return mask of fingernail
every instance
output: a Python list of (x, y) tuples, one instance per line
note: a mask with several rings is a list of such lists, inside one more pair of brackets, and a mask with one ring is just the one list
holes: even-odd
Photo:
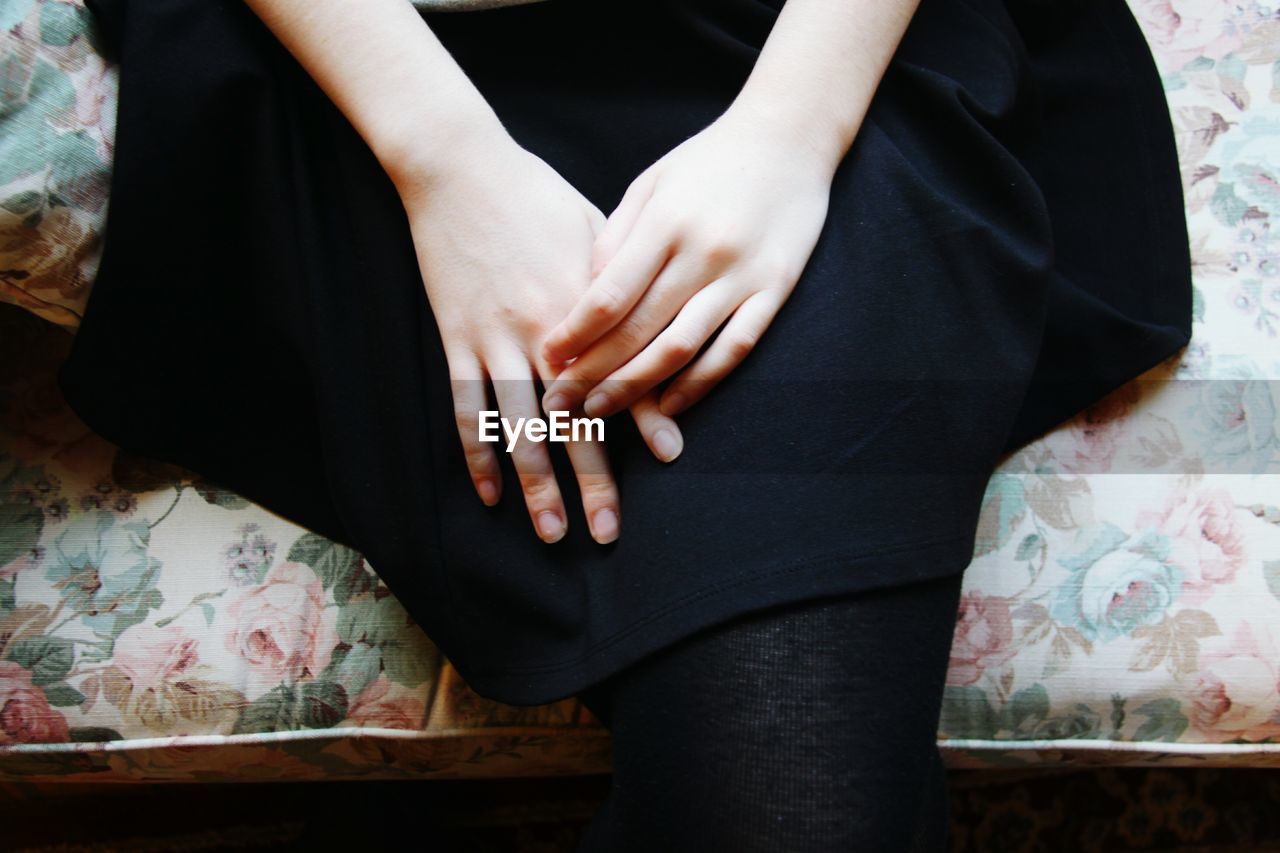
[(483, 503), (489, 506), (493, 506), (498, 501), (498, 491), (495, 483), (490, 478), (483, 478), (478, 481), (477, 486), (478, 491)]
[(593, 517), (593, 536), (599, 544), (606, 544), (615, 540), (618, 536), (619, 527), (617, 515), (612, 509), (604, 508), (597, 511)]
[(547, 511), (539, 514), (538, 521), (539, 532), (544, 541), (551, 543), (559, 540), (565, 534), (565, 524), (556, 513)]
[(665, 415), (669, 417), (678, 413), (684, 408), (687, 403), (686, 398), (682, 393), (674, 392), (664, 397), (663, 397), (659, 404), (659, 410)]
[(609, 399), (604, 393), (596, 393), (587, 397), (583, 407), (584, 412), (590, 416), (595, 416), (603, 413), (607, 408), (609, 404)]
[(548, 412), (557, 411), (569, 411), (569, 404), (568, 397), (560, 392), (556, 392), (544, 401), (544, 410)]
[(663, 461), (672, 461), (682, 451), (682, 439), (669, 429), (663, 428), (656, 433), (653, 440), (655, 450)]

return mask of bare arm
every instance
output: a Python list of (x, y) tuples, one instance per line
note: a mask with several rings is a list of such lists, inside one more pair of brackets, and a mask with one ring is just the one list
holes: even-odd
[(748, 121), (766, 122), (777, 127), (791, 129), (815, 148), (833, 170), (852, 144), (877, 87), (918, 6), (919, 0), (787, 0), (744, 87), (730, 109), (751, 117)]
[(461, 157), (478, 155), (476, 146), (514, 144), (487, 102), (408, 0), (363, 0), (356, 9), (346, 0), (245, 0), (247, 4), (297, 60), (347, 118), (400, 189), (437, 177), (446, 168), (456, 168)]
[[(408, 0), (245, 0), (247, 4), (310, 75), (367, 144), (395, 186), (407, 212), (423, 282), (448, 360), (458, 432), (473, 484), (482, 501), (491, 506), (501, 498), (502, 478), (494, 445), (479, 440), (480, 411), (492, 408), (487, 398), (490, 385), (501, 416), (514, 422), (539, 416), (534, 378), (554, 373), (536, 351), (538, 343), (588, 286), (591, 243), (606, 217), (542, 159), (520, 146), (503, 126), (496, 113)], [(568, 529), (568, 515), (544, 444), (521, 439), (510, 451), (532, 523), (543, 541), (556, 542)], [(567, 442), (591, 535), (603, 544), (619, 536), (619, 495), (600, 441)], [(656, 456), (674, 458), (663, 435), (679, 436), (678, 426), (658, 410), (656, 394), (631, 407), (638, 429)]]

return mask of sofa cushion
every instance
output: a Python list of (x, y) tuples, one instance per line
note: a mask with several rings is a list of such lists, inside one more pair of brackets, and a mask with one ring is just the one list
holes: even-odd
[(499, 705), (471, 692), (358, 553), (324, 539), (181, 469), (128, 454), (91, 433), (62, 400), (54, 375), (71, 339), (64, 331), (10, 306), (0, 306), (0, 777), (51, 777), (71, 779), (289, 778), (424, 775), (480, 777), (592, 772), (608, 769), (608, 734), (575, 699), (536, 708)]
[[(1280, 202), (1280, 96), (1272, 70), (1280, 55), (1280, 20), (1213, 0), (1130, 0), (1161, 65), (1178, 138), (1195, 269), (1196, 325), (1189, 349), (1001, 462), (988, 484), (973, 562), (967, 570), (939, 735), (949, 766), (1083, 763), (1268, 764), (1280, 753), (1280, 436), (1277, 431), (1280, 309), (1280, 251), (1268, 225)], [(0, 777), (83, 779), (253, 779), (415, 775), (509, 775), (593, 772), (608, 765), (608, 734), (573, 700), (535, 708), (502, 707), (470, 692), (360, 557), (186, 472), (126, 454), (92, 434), (65, 406), (52, 379), (77, 313), (0, 309), (0, 507)], [(42, 33), (33, 16), (72, 14), (75, 4), (18, 0), (3, 11), (8, 36)], [(30, 92), (26, 76), (9, 71), (6, 90)], [(71, 290), (77, 264), (59, 267)]]
[(116, 67), (105, 62), (94, 49), (92, 19), (81, 3), (52, 0), (7, 0), (0, 8), (0, 240), (0, 298), (70, 330), (78, 326), (100, 258), (111, 167), (117, 88)]
[(1262, 7), (1203, 0), (1130, 0), (1163, 76), (1178, 143), (1193, 260), (1195, 322), (1193, 340), (1175, 364), (1165, 364), (1003, 462), (990, 482), (979, 545), (968, 573), (943, 711), (944, 748), (953, 767), (1065, 762), (1271, 765), (1280, 759), (1280, 389), (1280, 248), (1271, 215), (1280, 211), (1280, 19)]

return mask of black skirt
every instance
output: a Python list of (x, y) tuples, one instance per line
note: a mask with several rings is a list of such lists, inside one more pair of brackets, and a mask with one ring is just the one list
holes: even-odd
[[(357, 549), (479, 694), (518, 705), (557, 701), (700, 629), (758, 608), (962, 572), (971, 561), (986, 482), (1004, 456), (1180, 350), (1191, 333), (1190, 260), (1176, 148), (1161, 81), (1142, 33), (1123, 0), (922, 0), (833, 184), (828, 218), (801, 280), (756, 349), (718, 388), (679, 417), (686, 449), (670, 466), (653, 459), (625, 412), (606, 420), (606, 447), (621, 491), (621, 538), (607, 547), (591, 541), (562, 447), (549, 445), (569, 513), (570, 532), (554, 545), (536, 539), (518, 488), (487, 509), (474, 494), (454, 425), (447, 368), (400, 199), (367, 146), (287, 51), (241, 0), (89, 0), (121, 72), (116, 157), (101, 269), (60, 382), (71, 406), (94, 430), (123, 447), (191, 469), (318, 533)], [(548, 0), (526, 6), (423, 15), (520, 144), (543, 158), (607, 214), (643, 168), (722, 113), (745, 80), (784, 0)], [(509, 457), (499, 452), (505, 484), (517, 482)]]

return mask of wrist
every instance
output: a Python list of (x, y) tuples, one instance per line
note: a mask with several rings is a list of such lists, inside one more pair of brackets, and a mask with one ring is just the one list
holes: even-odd
[(721, 120), (755, 137), (772, 137), (787, 153), (789, 157), (803, 157), (812, 161), (814, 166), (833, 174), (850, 147), (857, 128), (840, 122), (835, 116), (823, 114), (822, 110), (797, 108), (804, 105), (784, 102), (780, 99), (762, 97), (744, 89), (722, 116)]
[(494, 113), (485, 107), (466, 114), (452, 113), (443, 121), (437, 114), (404, 120), (375, 134), (370, 146), (383, 168), (402, 195), (416, 192), (459, 171), (481, 168), (487, 159), (498, 156), (516, 144)]

